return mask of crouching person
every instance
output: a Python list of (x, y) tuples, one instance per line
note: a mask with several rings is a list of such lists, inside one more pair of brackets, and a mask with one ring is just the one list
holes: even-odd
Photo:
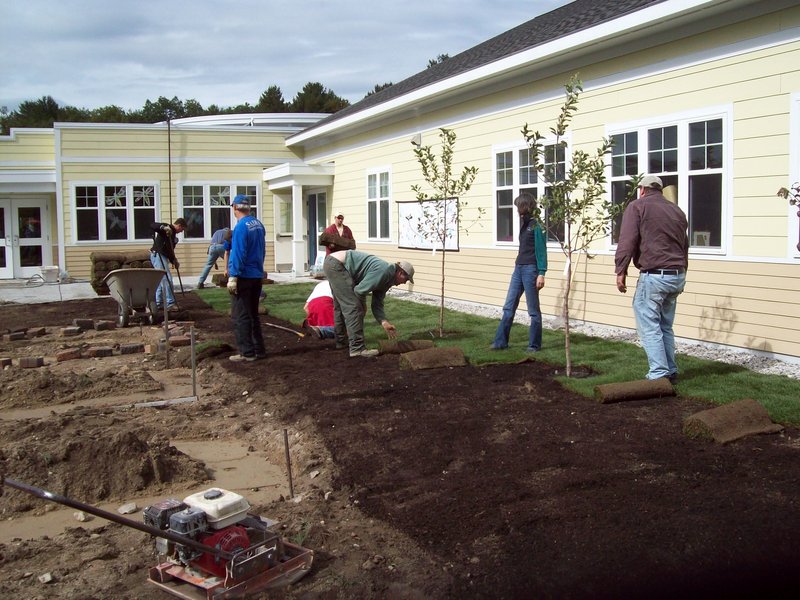
[(326, 257), (323, 266), (324, 273), (330, 283), (334, 301), (334, 330), (337, 348), (345, 348), (349, 342), (349, 357), (366, 357), (377, 356), (379, 350), (366, 348), (364, 337), (364, 320), (366, 313), (366, 295), (372, 294), (371, 306), (373, 315), (385, 330), (389, 338), (396, 338), (396, 327), (387, 320), (384, 311), (384, 302), (385, 294), (391, 287), (409, 282), (413, 283), (414, 268), (407, 260), (391, 264), (367, 253), (354, 250), (344, 250), (331, 253)]

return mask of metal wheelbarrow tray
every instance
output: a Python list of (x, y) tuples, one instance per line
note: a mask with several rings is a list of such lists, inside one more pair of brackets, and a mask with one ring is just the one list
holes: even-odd
[(156, 310), (155, 297), (156, 291), (166, 273), (164, 270), (149, 268), (130, 268), (113, 270), (107, 274), (103, 281), (108, 286), (111, 295), (118, 303), (118, 326), (123, 327), (127, 326), (132, 318), (144, 319), (153, 325), (156, 321)]

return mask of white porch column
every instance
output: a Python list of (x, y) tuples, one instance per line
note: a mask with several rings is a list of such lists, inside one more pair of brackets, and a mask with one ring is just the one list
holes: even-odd
[(294, 184), (292, 187), (292, 221), (293, 225), (292, 248), (292, 268), (297, 275), (301, 275), (305, 272), (306, 253), (304, 235), (306, 229), (304, 224), (302, 215), (303, 211), (303, 185)]

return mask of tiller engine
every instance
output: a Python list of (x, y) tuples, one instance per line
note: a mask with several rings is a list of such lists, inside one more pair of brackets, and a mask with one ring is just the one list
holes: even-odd
[(149, 582), (174, 596), (190, 600), (217, 600), (238, 598), (293, 583), (309, 572), (313, 561), (313, 551), (290, 543), (272, 530), (278, 523), (249, 513), (250, 505), (243, 496), (217, 487), (191, 495), (183, 500), (169, 499), (144, 508), (143, 524), (77, 501), (9, 479), (3, 479), (4, 484), (41, 498), (69, 506), (111, 521), (140, 530), (155, 536), (155, 547), (160, 563), (149, 569)]

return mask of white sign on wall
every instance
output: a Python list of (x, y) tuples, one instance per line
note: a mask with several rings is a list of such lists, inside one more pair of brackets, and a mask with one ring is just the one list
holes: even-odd
[(398, 247), (403, 248), (433, 250), (441, 250), (443, 239), (445, 251), (459, 251), (459, 241), (458, 198), (450, 198), (446, 200), (431, 200), (398, 202)]

